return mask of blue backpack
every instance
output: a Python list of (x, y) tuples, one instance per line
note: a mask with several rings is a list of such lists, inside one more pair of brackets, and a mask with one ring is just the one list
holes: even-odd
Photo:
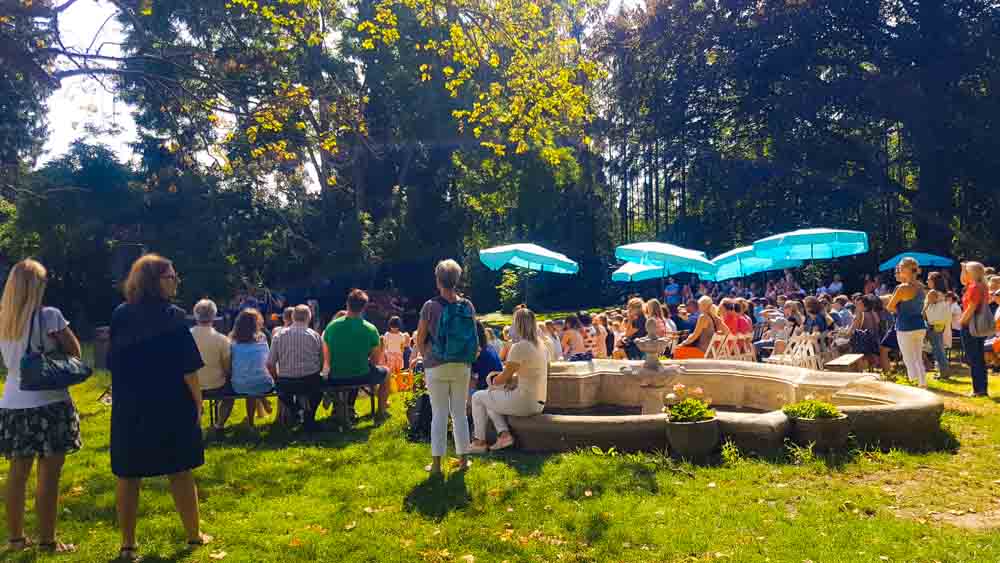
[(433, 355), (443, 363), (474, 363), (478, 355), (479, 344), (473, 309), (467, 300), (461, 299), (453, 304), (442, 298), (437, 298), (438, 303), (442, 306), (442, 312), (437, 324), (432, 346)]

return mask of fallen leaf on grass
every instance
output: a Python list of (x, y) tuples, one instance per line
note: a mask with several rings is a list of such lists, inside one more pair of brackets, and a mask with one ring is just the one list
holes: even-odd
[(356, 521), (352, 521), (344, 526), (344, 531), (350, 531), (357, 527), (357, 523)]
[(299, 547), (303, 545), (303, 542), (298, 538), (296, 537), (291, 540), (289, 545), (292, 547)]
[(707, 484), (708, 488), (716, 488), (717, 486), (715, 482), (711, 482)]
[(328, 532), (328, 530), (318, 525), (312, 524), (314, 525), (309, 525), (304, 528), (308, 531), (311, 531), (321, 535), (326, 535)]
[(585, 489), (584, 494), (587, 497), (591, 497), (593, 496), (593, 492), (590, 490), (586, 490)]
[(466, 563), (474, 563), (476, 559), (472, 554), (467, 554), (458, 559)]
[(210, 559), (219, 560), (224, 559), (228, 554), (224, 551), (217, 551), (209, 554)]

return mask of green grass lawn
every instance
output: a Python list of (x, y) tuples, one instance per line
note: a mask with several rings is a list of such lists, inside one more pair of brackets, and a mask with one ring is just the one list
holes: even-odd
[[(513, 315), (498, 311), (477, 317), (486, 325), (491, 327), (508, 325), (512, 324)], [(536, 317), (538, 321), (557, 320), (564, 319), (569, 316), (577, 313), (580, 311), (552, 311), (554, 312), (536, 313)], [(606, 308), (594, 308), (585, 310), (589, 313), (594, 314), (602, 312), (613, 307)]]
[[(259, 440), (237, 429), (207, 444), (207, 464), (197, 471), (205, 531), (217, 539), (208, 547), (188, 551), (163, 478), (146, 480), (141, 499), (139, 538), (145, 561), (329, 561), (484, 562), (488, 561), (845, 562), (1000, 562), (1000, 524), (1000, 406), (995, 399), (964, 399), (957, 394), (970, 388), (966, 378), (955, 384), (934, 385), (948, 403), (943, 423), (961, 443), (957, 450), (926, 453), (854, 451), (844, 459), (830, 460), (800, 449), (781, 460), (750, 460), (731, 450), (707, 468), (678, 464), (659, 454), (620, 455), (587, 451), (550, 455), (498, 454), (481, 458), (467, 474), (450, 473), (442, 480), (429, 479), (421, 468), (428, 462), (429, 445), (406, 441), (402, 396), (394, 396), (391, 420), (377, 427), (365, 417), (351, 433), (331, 431), (312, 438), (265, 427)], [(108, 452), (109, 409), (95, 401), (108, 381), (103, 373), (73, 391), (83, 419), (84, 450), (68, 458), (62, 482), (60, 538), (79, 545), (79, 552), (59, 559), (87, 562), (110, 561), (119, 546)], [(4, 561), (32, 561), (50, 558), (30, 551)], [(358, 402), (360, 415), (367, 412), (367, 400)], [(241, 405), (230, 424), (243, 420)], [(35, 529), (29, 501), (29, 533)]]

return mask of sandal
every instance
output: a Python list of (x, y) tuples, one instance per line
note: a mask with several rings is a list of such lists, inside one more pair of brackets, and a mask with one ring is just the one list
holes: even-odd
[(51, 554), (58, 554), (73, 553), (77, 551), (77, 547), (72, 544), (66, 544), (56, 541), (51, 542), (40, 542), (37, 547), (41, 550)]
[(117, 560), (125, 562), (135, 562), (140, 560), (138, 552), (138, 545), (133, 545), (131, 546), (121, 546)]
[(506, 438), (502, 437), (498, 438), (496, 442), (489, 448), (492, 451), (497, 451), (509, 448), (514, 445), (514, 440), (513, 436), (508, 434)]
[(16, 552), (25, 550), (32, 546), (32, 542), (27, 538), (22, 536), (18, 538), (12, 538), (8, 540), (7, 551), (12, 551)]
[(194, 540), (190, 540), (187, 542), (188, 546), (197, 547), (206, 545), (212, 542), (214, 538), (209, 535), (204, 533), (200, 533), (199, 538)]

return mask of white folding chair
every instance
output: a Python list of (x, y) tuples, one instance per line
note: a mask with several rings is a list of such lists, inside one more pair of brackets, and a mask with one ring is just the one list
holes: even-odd
[(707, 349), (704, 355), (705, 359), (726, 359), (726, 345), (729, 335), (724, 335), (717, 331), (713, 336)]

